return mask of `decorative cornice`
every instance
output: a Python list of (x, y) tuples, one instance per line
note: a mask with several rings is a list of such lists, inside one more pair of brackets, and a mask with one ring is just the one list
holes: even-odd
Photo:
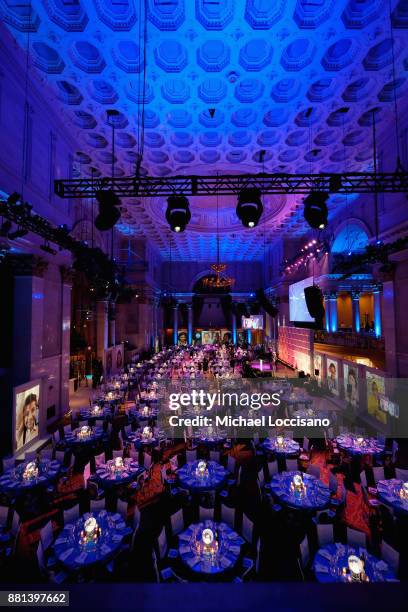
[(43, 278), (48, 266), (48, 262), (41, 257), (29, 254), (23, 254), (19, 255), (10, 255), (7, 257), (7, 261), (11, 268), (15, 276), (34, 276)]

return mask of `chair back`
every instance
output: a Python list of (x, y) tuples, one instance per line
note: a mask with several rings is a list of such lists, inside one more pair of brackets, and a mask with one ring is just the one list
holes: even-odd
[(395, 573), (397, 576), (399, 571), (399, 562), (400, 556), (398, 552), (394, 548), (384, 541), (381, 544), (381, 557)]
[(207, 508), (200, 506), (199, 507), (199, 518), (200, 522), (208, 520), (213, 520), (214, 518), (214, 508)]
[(221, 522), (223, 522), (230, 526), (233, 530), (234, 529), (235, 523), (235, 508), (232, 508), (227, 506), (223, 504), (221, 504)]
[(113, 449), (112, 454), (113, 459), (118, 458), (123, 458), (123, 450), (114, 450)]
[(310, 556), (309, 549), (309, 545), (307, 535), (306, 535), (299, 545), (300, 549), (300, 556), (302, 568), (305, 569), (307, 566), (309, 562)]
[(352, 546), (365, 548), (366, 546), (366, 534), (360, 531), (347, 527), (347, 543)]
[(265, 482), (264, 468), (262, 467), (258, 472), (258, 478), (259, 486), (262, 488), (264, 486)]
[(242, 529), (242, 534), (246, 541), (250, 544), (252, 544), (253, 540), (253, 532), (254, 526), (252, 521), (247, 517), (245, 513), (243, 514)]
[(151, 468), (152, 462), (152, 456), (149, 454), (145, 452), (143, 455), (143, 464), (146, 469), (147, 470), (149, 470)]
[(298, 471), (298, 463), (297, 459), (286, 459), (286, 470), (289, 471)]
[(334, 539), (333, 532), (333, 524), (317, 524), (318, 545), (320, 548), (328, 544), (332, 543)]
[(234, 457), (230, 455), (228, 455), (227, 464), (227, 471), (234, 475), (235, 473), (236, 465), (236, 461)]
[(63, 466), (65, 462), (65, 451), (60, 450), (56, 450), (55, 453), (55, 459), (61, 463)]
[(54, 538), (53, 533), (52, 525), (51, 521), (48, 521), (44, 527), (40, 530), (40, 536), (41, 542), (43, 546), (43, 550), (46, 551), (51, 547)]
[(272, 479), (273, 476), (278, 473), (278, 462), (276, 461), (271, 461), (269, 462), (268, 463), (268, 467), (269, 479)]
[(104, 509), (105, 507), (105, 499), (104, 498), (95, 500), (93, 498), (90, 502), (90, 511), (93, 513), (97, 512)]
[(186, 450), (186, 460), (188, 463), (191, 462), (195, 461), (197, 458), (197, 449), (190, 449)]
[(10, 457), (8, 458), (3, 458), (2, 460), (3, 468), (3, 472), (5, 472), (9, 470), (14, 469), (15, 465), (15, 459), (14, 457)]
[(321, 471), (319, 466), (312, 464), (310, 464), (307, 468), (307, 473), (317, 478), (318, 480), (320, 477), (320, 471)]
[(396, 477), (398, 480), (402, 480), (403, 482), (407, 482), (408, 480), (408, 470), (406, 469), (397, 468), (395, 469)]
[(63, 516), (64, 520), (64, 525), (75, 522), (79, 517), (79, 504), (77, 504), (71, 508), (64, 510)]
[(163, 527), (157, 541), (158, 546), (159, 558), (162, 559), (166, 556), (167, 550), (167, 539), (165, 529), (165, 527)]
[(183, 531), (184, 530), (184, 526), (183, 511), (181, 508), (180, 510), (170, 516), (171, 522), (172, 532), (173, 536), (177, 535)]
[(210, 453), (210, 460), (219, 463), (220, 461), (220, 451), (216, 450), (211, 450)]
[(372, 467), (373, 471), (374, 481), (376, 485), (380, 480), (384, 480), (385, 478), (384, 473), (384, 469), (381, 465), (380, 467)]

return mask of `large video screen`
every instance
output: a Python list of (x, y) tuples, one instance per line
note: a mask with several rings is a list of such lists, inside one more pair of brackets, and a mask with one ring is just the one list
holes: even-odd
[(27, 444), (35, 440), (39, 435), (39, 413), (40, 391), (40, 383), (36, 382), (31, 385), (26, 385), (15, 388), (15, 450), (18, 451)]
[(381, 399), (385, 394), (385, 378), (374, 373), (367, 371), (366, 373), (367, 395), (367, 409), (368, 413), (381, 423), (386, 424), (387, 422), (387, 414), (384, 410), (384, 406), (381, 405)]
[(242, 329), (261, 330), (263, 329), (263, 315), (251, 315), (250, 317), (246, 317), (242, 316), (241, 323)]
[(291, 322), (308, 323), (312, 323), (316, 321), (309, 313), (307, 307), (304, 293), (304, 289), (313, 285), (313, 277), (310, 277), (289, 286), (289, 317)]

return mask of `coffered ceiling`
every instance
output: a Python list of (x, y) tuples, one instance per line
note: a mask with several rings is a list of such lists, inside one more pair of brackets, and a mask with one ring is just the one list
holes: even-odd
[[(389, 0), (148, 0), (145, 106), (145, 143), (142, 171), (154, 176), (248, 172), (328, 172), (364, 170), (371, 164), (371, 109), (376, 108), (378, 127), (393, 120), (394, 89), (400, 104), (406, 91), (408, 63), (408, 0), (391, 1), (396, 74), (393, 78), (389, 10)], [(49, 82), (56, 96), (67, 108), (78, 143), (78, 172), (87, 177), (93, 165), (101, 175), (110, 175), (111, 151), (111, 130), (107, 123), (106, 109), (117, 108), (115, 173), (119, 176), (133, 174), (137, 155), (138, 122), (143, 94), (143, 59), (139, 35), (143, 30), (139, 0), (32, 0), (32, 13), (24, 0), (0, 0), (0, 15), (24, 48), (30, 30), (30, 61)], [(235, 198), (223, 198), (219, 203), (223, 259), (259, 259), (266, 244), (284, 229), (296, 237), (308, 230), (302, 217), (300, 197), (282, 197), (264, 197), (265, 215), (258, 227), (252, 231), (242, 228), (235, 217)], [(173, 238), (174, 258), (208, 261), (215, 249), (216, 201), (206, 198), (191, 198), (192, 221), (184, 234)], [(144, 235), (154, 242), (164, 256), (169, 257), (168, 229), (164, 217), (165, 201), (126, 201), (119, 229), (127, 235)], [(344, 204), (339, 197), (331, 206)], [(261, 163), (260, 151), (265, 150)]]

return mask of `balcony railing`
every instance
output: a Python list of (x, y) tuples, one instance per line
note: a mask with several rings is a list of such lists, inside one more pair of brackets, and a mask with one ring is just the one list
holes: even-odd
[(340, 330), (336, 332), (329, 332), (321, 330), (314, 332), (314, 342), (334, 345), (357, 349), (370, 349), (378, 351), (385, 351), (384, 339), (375, 337), (374, 333), (366, 332), (356, 333), (358, 332)]

